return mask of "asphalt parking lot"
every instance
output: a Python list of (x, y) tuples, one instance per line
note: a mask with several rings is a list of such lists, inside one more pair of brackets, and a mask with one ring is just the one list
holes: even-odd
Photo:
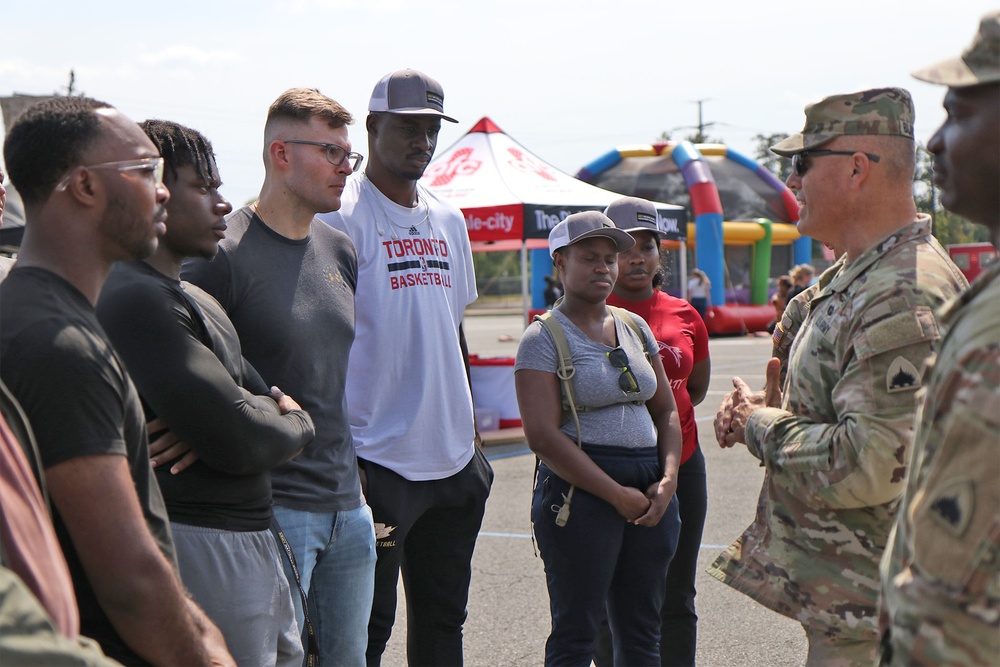
[[(740, 375), (753, 387), (763, 387), (765, 362), (770, 353), (770, 339), (765, 337), (717, 338), (709, 342), (713, 366), (712, 384), (705, 402), (696, 409), (701, 443), (708, 463), (709, 507), (701, 555), (697, 604), (699, 619), (698, 664), (704, 666), (759, 665), (801, 665), (805, 657), (805, 639), (799, 623), (769, 611), (704, 573), (711, 561), (746, 528), (752, 520), (764, 471), (744, 449), (721, 450), (715, 443), (710, 426), (718, 403), (731, 387), (731, 376)], [(534, 460), (524, 442), (488, 446), (487, 451), (496, 475), (474, 559), (468, 618), (465, 628), (465, 661), (470, 667), (542, 665), (544, 644), (549, 628), (548, 603), (541, 560), (534, 555), (529, 530), (529, 510)], [(465, 326), (471, 352), (484, 356), (514, 356), (523, 327), (521, 316), (476, 314), (466, 317)], [(405, 665), (405, 610), (401, 594), (394, 634), (382, 662), (388, 666)]]

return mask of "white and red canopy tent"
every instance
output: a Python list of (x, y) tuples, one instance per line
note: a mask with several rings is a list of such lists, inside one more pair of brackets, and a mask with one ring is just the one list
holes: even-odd
[[(547, 239), (550, 229), (569, 214), (581, 211), (602, 209), (622, 195), (586, 183), (547, 164), (506, 134), (489, 117), (484, 117), (466, 134), (432, 161), (420, 182), (460, 208), (465, 215), (472, 242), (536, 239)], [(682, 241), (686, 234), (686, 213), (683, 207), (657, 203), (657, 207), (668, 238)]]
[[(523, 309), (526, 324), (529, 310), (528, 249), (547, 249), (547, 237), (553, 226), (572, 213), (589, 210), (601, 210), (623, 195), (590, 185), (547, 164), (515, 141), (488, 118), (483, 117), (461, 138), (431, 161), (420, 183), (462, 210), (474, 251), (520, 250)], [(499, 427), (521, 425), (513, 387), (513, 358), (485, 360), (479, 358), (470, 360), (477, 415), (482, 431), (495, 414)], [(657, 203), (661, 227), (671, 239), (684, 241), (687, 228), (686, 209)]]
[[(435, 158), (426, 169), (421, 183), (462, 210), (474, 250), (521, 250), (522, 284), (526, 314), (528, 305), (527, 249), (546, 248), (549, 230), (571, 213), (589, 210), (601, 210), (623, 195), (585, 183), (547, 164), (509, 136), (487, 117), (483, 117), (465, 135)], [(662, 228), (668, 239), (685, 241), (688, 215), (683, 207), (656, 203)]]

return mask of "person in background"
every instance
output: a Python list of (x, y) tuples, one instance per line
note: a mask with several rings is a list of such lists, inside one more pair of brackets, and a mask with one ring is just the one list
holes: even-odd
[(551, 309), (559, 298), (562, 296), (563, 292), (561, 284), (558, 279), (548, 274), (544, 279), (546, 283), (546, 286), (544, 292), (545, 307)]
[(550, 231), (549, 248), (567, 293), (551, 314), (563, 332), (574, 369), (575, 417), (564, 418), (563, 388), (558, 376), (560, 352), (548, 327), (537, 321), (528, 327), (520, 343), (515, 364), (515, 387), (527, 443), (540, 459), (531, 510), (532, 524), (545, 569), (552, 625), (545, 649), (545, 665), (588, 665), (593, 657), (599, 624), (606, 613), (613, 638), (613, 661), (620, 665), (660, 665), (660, 612), (666, 590), (667, 568), (677, 545), (679, 523), (675, 493), (682, 447), (677, 409), (652, 330), (639, 316), (627, 320), (606, 305), (619, 273), (619, 253), (630, 249), (636, 241), (599, 211), (571, 214)]
[[(697, 641), (697, 617), (695, 605), (697, 563), (708, 505), (705, 459), (699, 445), (694, 407), (704, 400), (709, 386), (711, 371), (707, 330), (703, 320), (688, 302), (659, 290), (665, 278), (660, 261), (660, 230), (658, 213), (652, 202), (627, 196), (612, 203), (604, 212), (617, 226), (632, 235), (636, 245), (618, 256), (618, 280), (606, 303), (632, 311), (646, 321), (658, 342), (660, 357), (677, 406), (683, 439), (676, 494), (681, 524), (676, 551), (669, 565), (666, 582), (666, 592), (661, 614), (660, 665), (694, 665)], [(594, 661), (600, 667), (612, 664), (609, 637), (603, 624)]]
[(810, 286), (815, 275), (815, 270), (813, 266), (809, 264), (800, 264), (792, 268), (789, 274), (793, 284), (788, 294), (786, 302), (792, 299)]
[(691, 270), (691, 276), (688, 282), (688, 299), (693, 306), (702, 318), (703, 321), (707, 321), (708, 308), (711, 304), (711, 282), (706, 274), (701, 270), (696, 268)]
[[(794, 161), (787, 183), (801, 205), (799, 228), (802, 233), (832, 245), (845, 256), (843, 263), (828, 271), (810, 301), (807, 317), (793, 340), (780, 408), (764, 392), (754, 394), (739, 377), (716, 415), (715, 434), (722, 448), (741, 443), (767, 468), (754, 523), (710, 566), (709, 573), (769, 608), (802, 622), (808, 641), (807, 665), (871, 665), (877, 658), (878, 566), (902, 493), (917, 390), (922, 386), (920, 369), (941, 337), (933, 311), (963, 289), (966, 281), (931, 234), (929, 216), (917, 213), (912, 190), (915, 161), (912, 100), (907, 90), (886, 88), (832, 96), (807, 107), (805, 129), (774, 146), (771, 150)], [(776, 385), (778, 359), (768, 362), (768, 387)]]
[(226, 228), (224, 218), (233, 208), (219, 191), (221, 179), (210, 142), (199, 132), (169, 121), (149, 120), (140, 125), (165, 160), (164, 182), (172, 194), (166, 206), (170, 223), (154, 254), (146, 259), (115, 265), (97, 304), (97, 316), (137, 385), (148, 422), (157, 419), (197, 455), (199, 459), (178, 475), (168, 460), (155, 468), (171, 522), (182, 580), (192, 595), (220, 629), (237, 664), (294, 667), (303, 663), (303, 652), (293, 602), (272, 527), (270, 469), (297, 455), (314, 436), (313, 420), (291, 398), (268, 386), (242, 356), (238, 334), (218, 302), (198, 287), (180, 280), (182, 262), (188, 257), (213, 258)]
[(782, 275), (777, 280), (777, 290), (770, 300), (770, 302), (775, 311), (775, 318), (768, 324), (767, 329), (769, 333), (773, 333), (777, 323), (781, 321), (786, 307), (789, 301), (789, 294), (793, 285), (791, 278), (787, 275)]
[[(941, 664), (988, 665), (1000, 660), (1000, 437), (1000, 263), (996, 263), (975, 279), (970, 289), (942, 310), (941, 318), (947, 332), (928, 371), (925, 391), (918, 414), (905, 492), (893, 534), (881, 563), (881, 609), (882, 665)], [(934, 157), (934, 181), (940, 189), (942, 203), (950, 210), (989, 230), (994, 248), (1000, 246), (1000, 13), (994, 10), (981, 18), (978, 34), (962, 55), (915, 72), (916, 78), (948, 87), (944, 100), (947, 118), (926, 145)]]
[(150, 467), (146, 426), (139, 395), (93, 310), (113, 262), (145, 258), (154, 252), (165, 229), (167, 190), (162, 183), (163, 159), (136, 123), (108, 105), (89, 98), (65, 96), (41, 102), (22, 112), (7, 134), (3, 154), (13, 182), (23, 199), (28, 219), (17, 265), (0, 285), (0, 376), (22, 407), (34, 431), (54, 509), (54, 525), (72, 577), (80, 615), (81, 633), (98, 641), (107, 655), (126, 664), (234, 664), (219, 631), (187, 594), (178, 576), (173, 542), (160, 490)]
[(354, 118), (342, 105), (314, 89), (296, 88), (283, 92), (270, 106), (264, 128), (264, 180), (258, 199), (226, 217), (227, 230), (214, 259), (197, 258), (186, 261), (182, 276), (214, 296), (222, 305), (239, 334), (243, 355), (266, 380), (294, 397), (313, 419), (316, 435), (300, 454), (271, 472), (274, 515), (297, 563), (284, 562), (289, 583), (299, 578), (308, 598), (306, 609), (296, 608), (300, 629), (312, 625), (322, 665), (363, 665), (375, 565), (375, 537), (370, 510), (362, 494), (344, 390), (349, 356), (355, 337), (355, 289), (357, 285), (357, 254), (349, 238), (315, 218), (318, 213), (339, 209), (347, 177), (361, 164), (362, 156), (352, 151), (347, 128)]

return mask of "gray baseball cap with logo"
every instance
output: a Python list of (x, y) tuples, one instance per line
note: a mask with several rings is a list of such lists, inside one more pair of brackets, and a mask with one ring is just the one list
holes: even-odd
[(821, 146), (839, 136), (866, 135), (900, 136), (912, 139), (914, 135), (914, 109), (910, 92), (901, 88), (878, 88), (847, 94), (830, 96), (805, 108), (806, 121), (802, 132), (791, 136), (770, 148), (773, 153), (786, 157)]
[(666, 232), (662, 228), (661, 220), (654, 204), (647, 200), (635, 197), (624, 197), (611, 203), (604, 211), (605, 215), (611, 219), (619, 229), (630, 233), (644, 231), (650, 232), (662, 238), (666, 236)]
[(599, 237), (609, 238), (615, 243), (617, 252), (626, 252), (636, 243), (630, 234), (616, 227), (611, 219), (599, 211), (586, 211), (569, 215), (550, 231), (548, 239), (550, 256), (554, 256), (555, 251), (588, 238)]
[(1000, 11), (993, 11), (983, 16), (980, 22), (979, 30), (972, 43), (960, 56), (948, 59), (912, 73), (915, 78), (932, 83), (956, 88), (973, 86), (982, 84), (1000, 82)]
[(412, 69), (404, 69), (385, 75), (376, 85), (371, 96), (368, 109), (371, 112), (384, 112), (408, 115), (433, 115), (457, 124), (457, 120), (443, 113), (444, 95), (442, 86), (435, 80), (423, 73)]

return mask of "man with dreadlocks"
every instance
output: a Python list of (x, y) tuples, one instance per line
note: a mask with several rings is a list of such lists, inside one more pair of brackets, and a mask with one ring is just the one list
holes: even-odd
[[(166, 428), (183, 443), (152, 458), (171, 523), (182, 580), (192, 595), (221, 630), (237, 664), (298, 666), (304, 659), (288, 583), (284, 575), (278, 548), (269, 528), (272, 516), (269, 470), (294, 456), (314, 437), (313, 420), (293, 399), (267, 384), (242, 356), (238, 334), (219, 303), (199, 288), (179, 279), (185, 257), (214, 257), (226, 228), (224, 217), (233, 209), (219, 191), (221, 183), (211, 145), (199, 132), (171, 122), (151, 119), (140, 125), (165, 160), (164, 182), (173, 193), (167, 207), (170, 224), (154, 255), (114, 267), (97, 306), (98, 317), (119, 353), (139, 391), (151, 432)], [(187, 445), (192, 453), (171, 466), (162, 465), (183, 456)]]

